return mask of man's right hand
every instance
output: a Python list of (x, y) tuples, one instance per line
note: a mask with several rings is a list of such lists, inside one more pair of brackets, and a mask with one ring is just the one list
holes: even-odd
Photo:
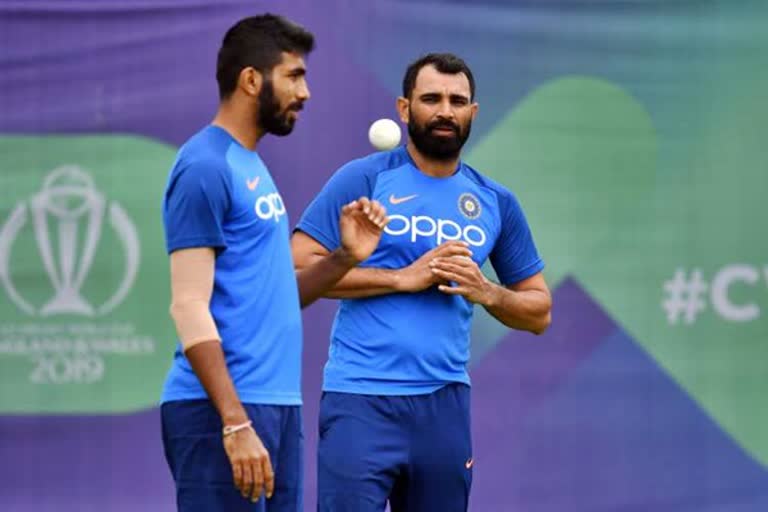
[(251, 427), (238, 431), (224, 437), (223, 442), (226, 453), (232, 466), (235, 485), (240, 491), (244, 498), (249, 499), (254, 502), (258, 500), (264, 489), (267, 498), (271, 498), (274, 490), (274, 474), (269, 455), (262, 442)]
[(410, 265), (398, 271), (397, 280), (397, 290), (401, 292), (419, 292), (441, 282), (439, 278), (435, 276), (429, 264), (434, 258), (448, 258), (454, 256), (460, 256), (471, 257), (472, 253), (469, 249), (467, 243), (462, 241), (448, 241), (429, 251), (424, 254)]
[(353, 201), (342, 208), (340, 220), (341, 249), (358, 263), (368, 258), (375, 250), (379, 243), (384, 228), (388, 221), (385, 208), (377, 200), (370, 200), (364, 196), (357, 200)]

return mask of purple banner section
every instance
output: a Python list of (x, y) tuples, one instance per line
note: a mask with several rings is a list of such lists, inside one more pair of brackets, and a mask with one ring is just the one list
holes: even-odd
[(656, 362), (637, 345), (573, 279), (567, 279), (554, 293), (557, 321), (542, 338), (512, 332), (473, 369), (473, 439), (475, 464), (471, 509), (481, 511), (573, 512), (627, 511), (632, 512), (726, 511), (753, 512), (768, 510), (768, 473), (733, 441)]
[(214, 115), (218, 99), (215, 77), (216, 52), (226, 29), (241, 17), (270, 11), (277, 12), (302, 23), (315, 33), (317, 48), (308, 58), (308, 81), (312, 95), (294, 132), (287, 138), (266, 137), (259, 149), (278, 183), (293, 221), (338, 165), (373, 151), (367, 140), (368, 125), (379, 117), (394, 117), (395, 98), (365, 69), (352, 63), (340, 41), (338, 27), (352, 22), (343, 1), (317, 3), (305, 0), (287, 2), (243, 1), (204, 2), (199, 0), (42, 2), (33, 0), (23, 2), (0, 2), (0, 32), (4, 41), (0, 55), (0, 133), (134, 133), (178, 145), (210, 121)]
[(158, 511), (172, 510), (175, 499), (171, 477), (164, 460), (160, 431), (159, 409), (135, 414), (110, 416), (57, 416), (3, 417), (0, 421), (0, 510), (7, 511), (111, 512)]
[[(523, 417), (540, 402), (548, 398), (575, 367), (582, 363), (602, 340), (616, 328), (614, 323), (593, 299), (587, 295), (574, 279), (568, 278), (558, 287), (553, 297), (553, 316), (558, 319), (545, 334), (539, 337), (519, 331), (512, 331), (498, 343), (497, 347), (478, 364), (473, 367), (472, 374), (473, 388), (477, 396), (473, 397), (473, 409), (478, 412), (493, 411), (489, 424), (496, 425)], [(485, 422), (475, 423), (475, 428), (488, 428)], [(505, 386), (500, 397), (498, 386), (503, 381)]]
[(503, 510), (515, 482), (519, 476), (510, 472), (510, 457), (526, 447), (520, 444), (521, 429), (524, 421), (536, 407), (555, 393), (574, 368), (581, 364), (609, 334), (615, 330), (615, 324), (573, 279), (567, 279), (555, 291), (552, 302), (557, 305), (552, 315), (558, 319), (545, 334), (539, 337), (520, 332), (511, 332), (472, 369), (472, 410), (474, 465), (472, 504), (478, 510)]

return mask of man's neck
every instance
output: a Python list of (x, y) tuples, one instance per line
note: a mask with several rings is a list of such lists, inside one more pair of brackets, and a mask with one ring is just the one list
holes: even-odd
[(454, 175), (459, 162), (459, 157), (449, 160), (438, 160), (432, 159), (424, 155), (413, 145), (412, 141), (409, 140), (406, 147), (409, 154), (420, 171), (429, 176), (439, 178), (444, 178)]
[(211, 124), (220, 127), (229, 133), (236, 141), (249, 150), (254, 151), (260, 139), (263, 137), (264, 133), (256, 127), (253, 121), (255, 114), (238, 107), (227, 101), (221, 103), (215, 116)]

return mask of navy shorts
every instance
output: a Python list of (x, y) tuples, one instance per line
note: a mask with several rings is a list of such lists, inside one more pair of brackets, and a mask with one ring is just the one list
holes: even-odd
[(254, 504), (240, 494), (234, 484), (231, 466), (224, 450), (222, 439), (222, 424), (219, 415), (209, 400), (185, 400), (164, 403), (161, 407), (163, 441), (166, 458), (175, 481), (178, 511), (184, 512), (303, 512), (303, 433), (301, 407), (243, 404), (256, 432), (269, 452), (275, 476), (275, 487), (273, 497), (268, 500), (263, 496)]
[(318, 465), (318, 512), (384, 512), (388, 500), (392, 512), (463, 512), (467, 510), (473, 470), (470, 427), (470, 388), (463, 384), (450, 384), (430, 394), (409, 396), (376, 396), (329, 392), (323, 394), (320, 407)]

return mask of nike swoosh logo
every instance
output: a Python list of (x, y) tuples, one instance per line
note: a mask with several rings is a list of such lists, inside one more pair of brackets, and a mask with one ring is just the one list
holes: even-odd
[(466, 461), (465, 465), (466, 469), (471, 469), (474, 463), (474, 461), (471, 457), (470, 459)]
[(248, 188), (250, 191), (254, 191), (257, 187), (259, 183), (260, 179), (259, 175), (252, 180), (248, 179), (246, 179), (246, 184)]
[(389, 196), (389, 202), (394, 205), (400, 204), (406, 202), (415, 198), (418, 197), (418, 194), (415, 194), (398, 198), (393, 194)]

